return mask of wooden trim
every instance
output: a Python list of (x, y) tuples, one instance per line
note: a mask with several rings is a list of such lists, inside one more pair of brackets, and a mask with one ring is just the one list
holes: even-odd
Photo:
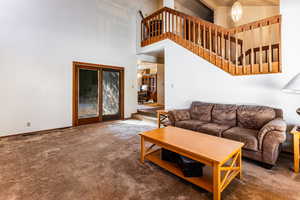
[(124, 71), (124, 67), (115, 66), (109, 65), (96, 64), (90, 63), (80, 62), (74, 61), (73, 63), (73, 67), (74, 65), (79, 66), (85, 66), (89, 67), (87, 66), (93, 67), (105, 69), (112, 69), (122, 71)]
[(103, 70), (107, 69), (119, 71), (120, 73), (120, 119), (124, 119), (124, 98), (125, 94), (124, 87), (125, 81), (124, 72), (124, 68), (122, 67), (113, 66), (107, 65), (78, 62), (74, 61), (73, 64), (73, 78), (72, 83), (73, 87), (72, 92), (73, 90), (72, 101), (72, 116), (73, 126), (77, 126), (85, 124), (93, 123), (103, 121), (102, 114), (102, 90), (103, 92), (102, 84), (99, 84), (99, 115), (100, 116), (86, 119), (78, 119), (78, 69), (82, 68), (84, 69), (97, 70), (99, 75), (98, 76), (98, 81), (102, 81), (103, 79), (102, 75)]
[(63, 127), (59, 128), (49, 129), (37, 131), (35, 131), (23, 133), (9, 134), (11, 135), (0, 136), (0, 139), (3, 139), (7, 138), (16, 137), (22, 136), (24, 137), (34, 135), (48, 134), (52, 132), (63, 130), (73, 127), (71, 126), (66, 126), (68, 127)]

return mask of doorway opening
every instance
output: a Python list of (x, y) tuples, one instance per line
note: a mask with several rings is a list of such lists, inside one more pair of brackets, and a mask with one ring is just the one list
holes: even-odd
[(86, 63), (77, 62), (73, 62), (73, 126), (104, 121), (109, 120), (116, 120), (124, 118), (124, 68), (120, 67)]
[(139, 61), (138, 64), (137, 83), (138, 81), (138, 105), (137, 110), (138, 114), (145, 115), (153, 117), (156, 117), (156, 111), (164, 109), (165, 100), (164, 76), (164, 64), (155, 62), (151, 62)]

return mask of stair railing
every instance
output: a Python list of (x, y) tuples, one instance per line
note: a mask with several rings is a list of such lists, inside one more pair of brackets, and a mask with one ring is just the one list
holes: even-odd
[(141, 29), (141, 45), (146, 46), (165, 39), (170, 39), (211, 62), (226, 71), (234, 75), (256, 74), (263, 73), (276, 73), (281, 72), (281, 17), (280, 15), (264, 19), (229, 29), (217, 25), (206, 21), (199, 18), (190, 16), (172, 9), (166, 7), (159, 10), (142, 20)]

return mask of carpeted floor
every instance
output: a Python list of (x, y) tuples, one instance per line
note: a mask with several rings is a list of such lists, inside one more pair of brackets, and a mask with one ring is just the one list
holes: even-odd
[[(149, 163), (144, 165), (139, 162), (139, 138), (138, 133), (155, 128), (155, 127), (140, 121), (130, 120), (110, 123), (88, 125), (40, 135), (19, 136), (0, 139), (0, 200), (197, 200), (205, 200), (212, 199), (212, 195), (174, 176), (154, 165)], [(244, 161), (244, 177), (242, 181), (236, 180), (222, 193), (223, 200), (233, 200), (237, 199), (246, 200), (293, 200), (300, 199), (300, 177), (289, 170), (290, 157), (282, 156), (277, 167), (272, 170), (267, 170), (249, 161)]]

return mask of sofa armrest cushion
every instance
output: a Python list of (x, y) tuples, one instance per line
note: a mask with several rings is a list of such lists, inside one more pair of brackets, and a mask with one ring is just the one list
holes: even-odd
[(259, 145), (259, 149), (262, 149), (263, 143), (264, 138), (267, 133), (274, 131), (281, 132), (285, 135), (286, 135), (285, 131), (286, 133), (287, 126), (284, 120), (280, 118), (277, 118), (264, 125), (261, 129), (258, 134)]
[(179, 110), (175, 110), (169, 111), (169, 113), (167, 114), (171, 115), (174, 121), (175, 122), (179, 121), (190, 120), (191, 118), (190, 113), (190, 109), (181, 109)]
[(263, 162), (270, 164), (275, 165), (279, 154), (280, 152), (280, 144), (284, 142), (286, 140), (286, 136), (285, 132), (277, 131), (270, 131), (264, 136), (262, 150), (263, 158)]

